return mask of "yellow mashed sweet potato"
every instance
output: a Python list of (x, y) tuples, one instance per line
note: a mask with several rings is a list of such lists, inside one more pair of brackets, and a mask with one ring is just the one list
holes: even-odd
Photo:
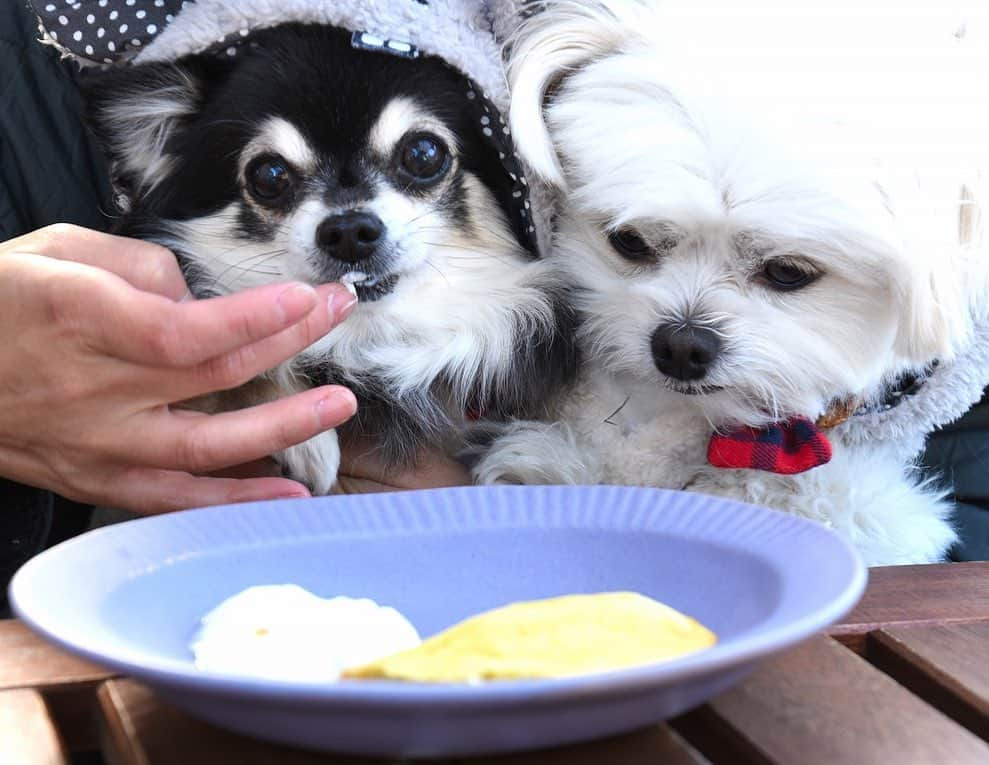
[(419, 646), (344, 672), (344, 678), (382, 678), (419, 682), (480, 682), (485, 680), (562, 677), (601, 672), (671, 659), (709, 647), (718, 641), (715, 634), (695, 620), (655, 600), (630, 591), (587, 595), (575, 595), (513, 604), (474, 616), (428, 639)]

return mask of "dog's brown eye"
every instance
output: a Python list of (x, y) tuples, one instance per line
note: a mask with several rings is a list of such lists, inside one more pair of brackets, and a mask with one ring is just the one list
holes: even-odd
[(438, 137), (425, 133), (417, 133), (406, 137), (399, 146), (397, 158), (400, 172), (416, 185), (428, 185), (441, 179), (450, 167), (449, 153), (444, 143)]
[(618, 253), (629, 260), (638, 261), (650, 258), (654, 253), (644, 239), (635, 231), (629, 228), (624, 228), (612, 232), (608, 237), (611, 245)]
[(259, 202), (266, 205), (276, 205), (285, 201), (293, 187), (293, 175), (287, 164), (277, 156), (264, 156), (254, 159), (248, 166), (246, 172), (247, 188), (251, 195)]
[(807, 286), (818, 278), (818, 274), (791, 262), (783, 260), (771, 260), (764, 265), (761, 275), (768, 286), (779, 291), (791, 291)]

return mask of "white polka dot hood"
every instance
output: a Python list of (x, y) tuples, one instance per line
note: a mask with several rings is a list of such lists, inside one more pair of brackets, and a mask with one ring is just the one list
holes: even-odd
[(473, 111), (514, 184), (511, 209), (505, 212), (521, 219), (522, 244), (533, 254), (545, 253), (550, 239), (550, 193), (542, 187), (531, 188), (515, 155), (509, 130), (503, 116), (508, 106), (508, 90), (494, 24), (503, 19), (504, 6), (515, 6), (515, 0), (288, 0), (44, 0), (33, 0), (44, 40), (83, 66), (104, 66), (167, 61), (202, 52), (236, 56), (240, 45), (255, 31), (289, 22), (325, 24), (353, 32), (353, 45), (401, 57), (437, 56), (464, 74), (470, 80), (465, 87), (465, 108)]

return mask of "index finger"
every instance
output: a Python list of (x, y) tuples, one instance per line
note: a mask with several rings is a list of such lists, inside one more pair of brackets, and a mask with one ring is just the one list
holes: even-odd
[(34, 254), (96, 267), (112, 273), (138, 289), (160, 295), (176, 301), (186, 297), (189, 291), (175, 256), (169, 249), (150, 242), (105, 233), (69, 224), (53, 224), (6, 243), (12, 251)]
[(188, 368), (268, 338), (297, 323), (318, 310), (318, 320), (313, 324), (320, 334), (309, 341), (313, 342), (327, 332), (353, 302), (351, 294), (340, 285), (322, 285), (317, 289), (299, 282), (260, 287), (226, 296), (179, 303), (131, 289), (107, 291), (102, 318), (94, 329), (104, 350), (132, 362), (156, 366)]

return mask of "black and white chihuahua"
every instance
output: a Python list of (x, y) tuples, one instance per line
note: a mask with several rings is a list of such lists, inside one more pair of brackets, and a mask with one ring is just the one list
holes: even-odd
[[(353, 47), (349, 32), (322, 26), (289, 24), (256, 33), (234, 56), (203, 54), (166, 64), (143, 64), (92, 76), (85, 86), (88, 120), (111, 161), (123, 213), (119, 232), (164, 244), (176, 254), (195, 297), (205, 298), (267, 283), (299, 279), (313, 284), (344, 280), (353, 284), (360, 304), (348, 320), (290, 362), (207, 406), (216, 409), (254, 404), (326, 382), (345, 384), (357, 393), (360, 411), (340, 432), (370, 438), (390, 464), (410, 464), (422, 446), (457, 452), (473, 412), (494, 418), (534, 415), (548, 393), (563, 383), (575, 367), (568, 299), (561, 281), (527, 246), (519, 222), (507, 214), (518, 191), (485, 136), (485, 125), (470, 109), (470, 81), (439, 59), (424, 56), (411, 61)], [(321, 494), (332, 489), (340, 461), (337, 434), (329, 432), (276, 456), (286, 473)]]

